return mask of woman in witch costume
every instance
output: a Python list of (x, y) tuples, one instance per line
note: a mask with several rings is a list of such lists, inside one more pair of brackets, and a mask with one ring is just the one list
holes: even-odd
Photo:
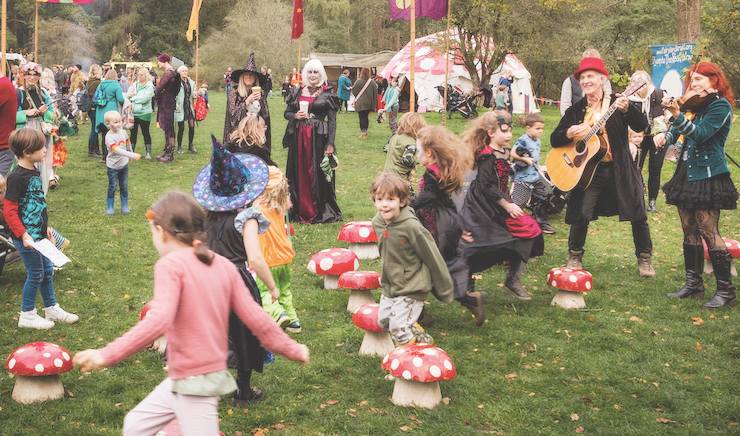
[(286, 100), (286, 107), (284, 115), (288, 122), (283, 140), (283, 146), (288, 149), (286, 175), (289, 181), (292, 206), (291, 219), (303, 223), (324, 223), (342, 220), (341, 211), (336, 201), (335, 184), (335, 168), (337, 164), (335, 154), (336, 115), (340, 102), (327, 83), (327, 77), (324, 67), (318, 59), (312, 59), (307, 62), (302, 71), (303, 85), (292, 89)]
[(180, 78), (171, 64), (171, 55), (164, 53), (157, 55), (158, 66), (165, 71), (159, 80), (156, 87), (155, 94), (157, 102), (157, 122), (159, 126), (163, 131), (165, 136), (165, 146), (163, 154), (157, 157), (158, 162), (167, 163), (174, 161), (175, 139), (174, 114), (176, 107), (176, 99), (181, 87), (181, 83)]
[(250, 53), (246, 65), (241, 69), (236, 70), (231, 73), (231, 82), (235, 92), (229, 92), (227, 102), (224, 125), (223, 138), (224, 143), (228, 142), (232, 132), (238, 128), (240, 122), (250, 112), (256, 112), (264, 121), (267, 127), (265, 148), (269, 154), (271, 150), (271, 134), (270, 115), (267, 100), (267, 92), (263, 92), (261, 84), (267, 79), (260, 73), (255, 61), (254, 53)]
[[(249, 269), (266, 284), (271, 294), (279, 295), (275, 282), (265, 261), (259, 243), (259, 234), (266, 231), (269, 223), (257, 209), (250, 207), (252, 202), (265, 190), (269, 176), (268, 167), (262, 160), (251, 154), (230, 152), (212, 136), (213, 152), (211, 163), (199, 173), (193, 187), (193, 196), (208, 212), (206, 226), (209, 247), (215, 252), (227, 258), (234, 263), (256, 303), (261, 304), (260, 292)], [(229, 340), (235, 362), (230, 361), (230, 366), (237, 368), (237, 391), (234, 398), (234, 405), (241, 406), (261, 399), (263, 394), (260, 390), (251, 387), (252, 370), (262, 372), (266, 353), (258, 340), (232, 312), (229, 319)]]

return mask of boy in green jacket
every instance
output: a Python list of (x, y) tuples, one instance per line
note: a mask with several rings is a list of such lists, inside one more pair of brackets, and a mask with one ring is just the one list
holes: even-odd
[(432, 339), (417, 322), (421, 314), (428, 293), (432, 291), (439, 300), (445, 303), (451, 302), (453, 298), (453, 284), (446, 265), (431, 234), (424, 228), (408, 205), (410, 194), (408, 184), (396, 174), (384, 172), (377, 177), (372, 186), (372, 196), (377, 212), (372, 222), (378, 241), (382, 262), (381, 282), (383, 289), (380, 300), (379, 323), (384, 329), (390, 332), (397, 345), (404, 345), (414, 343), (433, 343)]

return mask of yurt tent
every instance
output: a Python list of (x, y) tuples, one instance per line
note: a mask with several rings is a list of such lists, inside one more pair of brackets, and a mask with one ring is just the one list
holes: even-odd
[[(417, 104), (419, 112), (438, 111), (443, 108), (442, 96), (435, 87), (444, 85), (445, 67), (444, 49), (445, 45), (445, 31), (415, 39), (415, 69), (414, 86), (418, 96)], [(408, 78), (410, 71), (410, 55), (411, 41), (395, 55), (379, 74), (385, 78), (404, 76)], [(450, 55), (448, 60), (449, 64), (449, 76), (448, 83), (461, 89), (465, 92), (473, 91), (473, 84), (465, 67), (454, 63), (454, 56)], [(454, 42), (458, 41), (456, 32), (452, 31), (450, 40)]]
[(533, 112), (539, 112), (539, 108), (537, 107), (534, 94), (531, 83), (531, 75), (522, 62), (513, 54), (511, 53), (506, 55), (500, 66), (495, 70), (490, 82), (493, 86), (495, 90), (503, 73), (508, 71), (513, 76), (511, 88), (511, 96), (514, 114), (525, 114)]

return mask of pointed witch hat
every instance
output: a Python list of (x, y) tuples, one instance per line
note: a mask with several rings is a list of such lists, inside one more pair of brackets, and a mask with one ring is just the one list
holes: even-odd
[(258, 83), (262, 83), (266, 77), (262, 74), (256, 64), (255, 55), (253, 51), (249, 55), (245, 66), (240, 69), (232, 71), (231, 75), (232, 83), (237, 84), (239, 83), (239, 80), (242, 74), (247, 73), (252, 73), (256, 75), (258, 79)]
[(231, 153), (212, 135), (213, 151), (211, 161), (197, 176), (192, 189), (193, 195), (197, 202), (208, 211), (223, 212), (244, 208), (263, 192), (269, 179), (269, 171), (265, 162), (253, 155), (242, 153)]

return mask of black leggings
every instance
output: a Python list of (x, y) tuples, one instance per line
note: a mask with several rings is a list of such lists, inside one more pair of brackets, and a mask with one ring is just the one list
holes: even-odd
[(370, 111), (369, 110), (366, 110), (362, 111), (358, 111), (360, 130), (363, 132), (367, 132), (367, 131), (369, 127), (369, 115)]
[(150, 145), (152, 144), (150, 132), (150, 121), (146, 121), (135, 116), (134, 120), (134, 124), (131, 130), (130, 138), (133, 151), (135, 151), (137, 142), (138, 132), (138, 127), (140, 127), (144, 138), (145, 145)]
[[(182, 142), (184, 130), (185, 121), (179, 121), (177, 124), (177, 143), (178, 149), (182, 147)], [(195, 121), (188, 121), (188, 142), (189, 148), (192, 148), (194, 138), (195, 128)]]
[(726, 246), (719, 232), (719, 225), (720, 209), (706, 210), (688, 210), (679, 208), (678, 211), (684, 235), (684, 244), (693, 245), (701, 245), (702, 239), (706, 242), (709, 251), (722, 251), (726, 250)]
[(648, 197), (651, 201), (657, 199), (659, 193), (661, 172), (667, 147), (663, 147), (659, 149), (656, 148), (653, 141), (653, 136), (646, 136), (641, 145), (639, 160), (639, 167), (642, 172), (645, 161), (649, 154), (648, 176)]

